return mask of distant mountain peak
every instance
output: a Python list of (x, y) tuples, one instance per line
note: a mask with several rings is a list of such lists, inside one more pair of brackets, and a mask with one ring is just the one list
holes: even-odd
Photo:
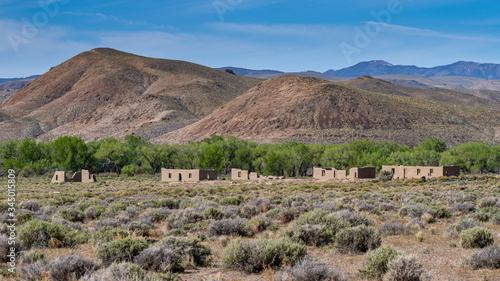
[(369, 75), (373, 76), (382, 75), (399, 75), (397, 74), (425, 77), (448, 76), (461, 76), (479, 78), (491, 80), (500, 79), (500, 64), (490, 64), (467, 61), (459, 61), (452, 64), (427, 68), (410, 65), (394, 65), (388, 62), (381, 60), (373, 60), (357, 63), (356, 65), (338, 70), (327, 70), (324, 74), (341, 77), (358, 77), (364, 75)]

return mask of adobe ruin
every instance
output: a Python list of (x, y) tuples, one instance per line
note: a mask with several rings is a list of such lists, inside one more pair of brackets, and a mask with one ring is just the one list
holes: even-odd
[(206, 180), (217, 180), (218, 174), (216, 170), (208, 170), (194, 169), (190, 170), (174, 169), (169, 169), (161, 168), (161, 180), (165, 182), (194, 182)]
[(66, 172), (62, 171), (56, 171), (53, 176), (53, 177), (51, 181), (53, 183), (59, 183), (68, 182), (71, 180), (66, 176)]
[(433, 166), (382, 166), (382, 170), (392, 172), (393, 176), (393, 179), (419, 178), (431, 178), (445, 176), (460, 176), (460, 166), (452, 165), (446, 166), (439, 166), (441, 167)]
[(96, 182), (97, 180), (95, 175), (90, 173), (88, 170), (80, 170), (82, 171), (75, 172), (71, 178), (66, 177), (66, 172), (62, 171), (56, 171), (51, 181), (53, 183), (74, 182), (80, 182), (85, 183)]
[(232, 168), (234, 169), (231, 169), (231, 179), (234, 180), (258, 180), (263, 179), (263, 180), (267, 179), (271, 180), (280, 179), (284, 179), (284, 177), (270, 176), (262, 176), (255, 172), (250, 172), (246, 170), (236, 169)]
[(313, 167), (313, 178), (320, 180), (343, 180), (348, 179), (352, 180), (361, 179), (372, 179), (376, 177), (376, 172), (375, 167), (351, 168), (348, 173), (347, 170), (338, 170), (334, 168), (327, 168)]

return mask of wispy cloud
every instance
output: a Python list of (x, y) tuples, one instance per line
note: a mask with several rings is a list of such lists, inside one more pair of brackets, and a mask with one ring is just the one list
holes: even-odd
[(158, 29), (164, 29), (168, 26), (154, 24), (149, 22), (143, 21), (138, 21), (130, 20), (119, 17), (112, 15), (100, 13), (99, 12), (95, 13), (70, 12), (63, 12), (62, 14), (77, 16), (93, 18), (98, 20), (101, 21), (109, 21), (129, 26), (133, 26), (146, 27)]
[(405, 34), (406, 35), (414, 35), (428, 37), (432, 37), (446, 39), (473, 41), (496, 42), (500, 42), (500, 39), (492, 37), (486, 36), (474, 36), (457, 34), (445, 33), (429, 29), (425, 29), (413, 27), (397, 25), (375, 22), (365, 22), (371, 24), (381, 24), (386, 31), (392, 31)]
[(205, 26), (215, 31), (236, 34), (247, 34), (265, 36), (292, 37), (310, 37), (325, 38), (328, 36), (346, 34), (351, 33), (340, 26), (314, 25), (296, 24), (258, 24), (250, 23), (246, 24), (232, 23), (209, 23)]

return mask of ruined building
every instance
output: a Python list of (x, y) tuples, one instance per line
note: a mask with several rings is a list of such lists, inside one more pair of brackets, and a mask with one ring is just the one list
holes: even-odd
[(265, 176), (259, 175), (258, 173), (254, 172), (250, 172), (246, 170), (236, 169), (232, 168), (234, 169), (231, 169), (231, 179), (234, 180), (250, 180), (269, 179), (282, 179), (285, 177)]
[(190, 170), (172, 169), (168, 169), (162, 168), (161, 173), (161, 177), (162, 181), (169, 182), (174, 182), (178, 181), (185, 182), (195, 182), (205, 180), (217, 180), (217, 176), (218, 174), (216, 170), (204, 170), (196, 169)]
[(313, 167), (313, 178), (320, 180), (341, 180), (348, 179), (352, 180), (361, 179), (372, 179), (376, 177), (375, 167), (351, 168), (348, 174), (347, 170), (338, 170), (334, 168), (325, 168)]
[(57, 171), (55, 172), (51, 182), (53, 183), (72, 182), (84, 182), (82, 183), (96, 182), (97, 180), (95, 175), (90, 173), (88, 170), (80, 170), (82, 171), (75, 172), (71, 178), (66, 177), (66, 172), (62, 171)]
[(439, 167), (427, 166), (382, 166), (382, 170), (392, 172), (394, 179), (419, 178), (426, 177), (424, 178), (429, 178), (445, 176), (456, 176), (460, 175), (460, 166), (443, 166)]

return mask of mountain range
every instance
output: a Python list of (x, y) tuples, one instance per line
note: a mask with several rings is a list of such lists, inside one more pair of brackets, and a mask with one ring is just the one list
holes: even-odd
[[(48, 140), (67, 135), (78, 136), (87, 141), (108, 137), (122, 138), (130, 133), (158, 143), (184, 143), (190, 140), (201, 140), (214, 134), (226, 136), (231, 135), (258, 142), (299, 141), (307, 143), (337, 143), (360, 139), (381, 140), (392, 140), (403, 144), (414, 145), (430, 137), (437, 137), (452, 145), (472, 141), (495, 145), (500, 145), (500, 92), (475, 89), (446, 89), (427, 86), (431, 78), (421, 77), (415, 81), (404, 75), (385, 75), (386, 79), (395, 79), (417, 87), (404, 86), (373, 77), (339, 78), (312, 71), (303, 72), (292, 75), (269, 70), (263, 72), (227, 67), (223, 71), (184, 61), (149, 58), (105, 48), (100, 48), (82, 53), (66, 61), (25, 85), (0, 106), (0, 140), (30, 137), (39, 140)], [(450, 78), (442, 83), (455, 84), (459, 78)], [(260, 79), (245, 76), (264, 76)]]
[(450, 89), (459, 89), (457, 88), (480, 90), (500, 90), (500, 64), (490, 64), (471, 62), (459, 62), (448, 65), (426, 68), (414, 66), (394, 65), (384, 61), (378, 60), (361, 62), (353, 66), (337, 70), (329, 70), (323, 73), (314, 71), (290, 72), (286, 72), (275, 70), (255, 70), (236, 67), (225, 67), (217, 69), (232, 69), (236, 75), (264, 79), (268, 79), (283, 75), (293, 75), (319, 78), (330, 81), (343, 81), (366, 75), (385, 80), (389, 82), (411, 87), (424, 88), (436, 87)]

